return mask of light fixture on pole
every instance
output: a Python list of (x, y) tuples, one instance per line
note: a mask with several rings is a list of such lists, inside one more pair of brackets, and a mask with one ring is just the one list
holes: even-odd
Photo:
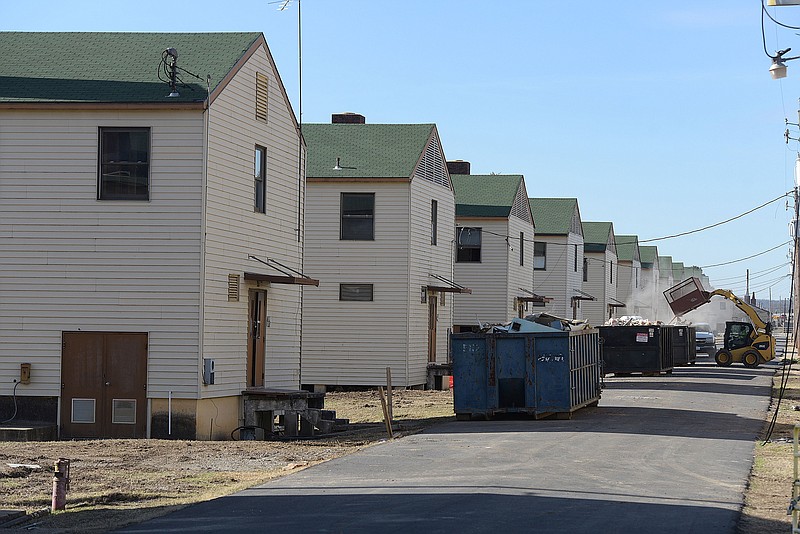
[(796, 59), (800, 56), (790, 57), (784, 57), (784, 54), (788, 53), (792, 48), (788, 48), (786, 49), (777, 51), (775, 56), (770, 56), (772, 63), (769, 70), (772, 79), (781, 79), (787, 77), (787, 67), (785, 62)]

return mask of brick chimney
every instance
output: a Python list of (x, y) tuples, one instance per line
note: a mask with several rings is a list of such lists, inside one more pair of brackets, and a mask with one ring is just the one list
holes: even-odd
[(446, 163), (449, 174), (468, 175), (470, 174), (471, 168), (470, 162), (462, 160), (455, 160), (453, 161), (447, 161)]
[(365, 117), (361, 114), (349, 112), (339, 113), (332, 114), (332, 124), (365, 124)]

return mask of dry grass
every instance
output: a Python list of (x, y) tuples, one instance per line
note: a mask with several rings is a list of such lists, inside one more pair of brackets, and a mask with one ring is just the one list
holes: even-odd
[[(768, 443), (761, 441), (756, 445), (754, 463), (745, 496), (745, 502), (739, 527), (740, 534), (772, 534), (778, 532), (791, 532), (791, 516), (787, 515), (787, 510), (791, 497), (793, 477), (793, 453), (792, 436), (794, 425), (800, 423), (800, 411), (795, 410), (795, 406), (800, 406), (800, 366), (796, 362), (792, 367), (777, 415), (776, 424)], [(762, 438), (766, 438), (767, 425), (775, 413), (783, 372), (778, 372), (773, 379), (773, 399)]]
[[(69, 458), (71, 462), (71, 483), (66, 511), (44, 516), (34, 521), (39, 531), (56, 530), (60, 532), (103, 532), (164, 514), (184, 505), (232, 493), (309, 466), (354, 452), (386, 438), (380, 401), (376, 391), (330, 393), (326, 398), (326, 408), (337, 410), (337, 416), (352, 419), (357, 429), (314, 440), (214, 442), (207, 441), (151, 440), (102, 440), (47, 442), (0, 442), (0, 508), (23, 509), (30, 513), (50, 506), (52, 486), (52, 466), (57, 458)], [(415, 432), (453, 415), (452, 394), (446, 391), (399, 391), (394, 392), (393, 405), (396, 437)], [(8, 463), (41, 465), (41, 469), (11, 468)]]

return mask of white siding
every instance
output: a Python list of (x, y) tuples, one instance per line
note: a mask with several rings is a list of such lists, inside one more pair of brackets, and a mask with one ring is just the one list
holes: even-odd
[[(393, 368), (393, 381), (398, 385), (409, 385), (406, 373), (409, 331), (409, 277), (411, 257), (409, 250), (409, 201), (410, 191), (408, 183), (310, 183), (307, 196), (306, 247), (305, 257), (306, 271), (320, 280), (320, 286), (305, 291), (304, 306), (302, 384), (374, 385), (385, 383), (385, 367)], [(362, 193), (375, 193), (375, 241), (339, 240), (341, 192)], [(339, 287), (340, 283), (368, 283), (374, 285), (373, 302), (339, 302)], [(412, 288), (418, 304), (420, 288)]]
[(641, 310), (643, 303), (640, 293), (642, 282), (641, 262), (635, 260), (631, 261), (626, 260), (619, 262), (617, 292), (617, 299), (626, 305), (625, 308), (619, 308), (617, 315), (636, 315)]
[[(199, 333), (202, 174), (203, 154), (203, 115), (199, 112), (150, 111), (0, 111), (0, 376), (17, 376), (20, 362), (32, 363), (32, 384), (17, 389), (17, 395), (60, 395), (61, 332), (66, 331), (122, 331), (149, 332), (147, 395), (164, 397), (169, 389), (178, 397), (192, 398), (197, 396)], [(98, 128), (102, 126), (151, 127), (151, 193), (149, 201), (97, 201)], [(9, 395), (13, 383), (0, 380), (0, 394)]]
[[(507, 233), (510, 237), (509, 257), (507, 271), (507, 277), (508, 283), (505, 295), (506, 315), (505, 322), (518, 315), (515, 305), (515, 297), (529, 297), (533, 289), (533, 257), (534, 227), (528, 222), (513, 216), (508, 219), (508, 229)], [(520, 233), (524, 233), (523, 255), (523, 265), (520, 265)], [(527, 308), (529, 314), (532, 310), (530, 303)]]
[[(578, 294), (575, 290), (583, 290), (583, 237), (577, 234), (571, 233), (566, 236), (562, 235), (546, 235), (537, 236), (536, 240), (547, 243), (546, 254), (546, 270), (534, 270), (534, 293), (554, 299), (544, 309), (557, 316), (572, 319), (571, 297)], [(576, 318), (581, 318), (581, 311), (579, 307)]]
[[(255, 282), (242, 283), (239, 302), (227, 302), (227, 274), (259, 273), (281, 276), (280, 272), (248, 257), (252, 255), (264, 260), (273, 259), (298, 271), (302, 271), (302, 247), (298, 240), (298, 209), (304, 194), (298, 166), (299, 136), (282, 91), (277, 72), (262, 46), (242, 67), (211, 106), (209, 114), (209, 144), (205, 236), (205, 273), (203, 357), (215, 359), (215, 385), (203, 387), (204, 396), (238, 395), (246, 384), (247, 327), (248, 323), (248, 290), (256, 287)], [(295, 285), (262, 283), (261, 288), (267, 290), (267, 313), (269, 323), (266, 329), (265, 387), (298, 388), (300, 381), (301, 286)], [(267, 149), (266, 213), (255, 213), (254, 208), (254, 152), (256, 144)], [(256, 73), (269, 78), (268, 122), (256, 119)]]
[[(583, 318), (588, 320), (592, 326), (602, 326), (608, 318), (608, 305), (614, 301), (610, 299), (616, 299), (616, 282), (619, 272), (616, 256), (607, 248), (605, 252), (587, 252), (588, 264), (588, 279), (583, 285), (584, 291), (595, 297), (595, 301), (582, 301)], [(610, 269), (613, 269), (613, 282), (611, 282)]]
[(510, 249), (510, 244), (505, 237), (508, 233), (508, 219), (480, 219), (459, 217), (456, 222), (458, 228), (481, 228), (481, 262), (455, 262), (455, 282), (472, 289), (472, 294), (455, 295), (454, 325), (476, 325), (478, 320), (482, 323), (505, 323), (513, 316), (513, 304), (508, 302), (509, 274), (509, 263), (514, 256)]
[[(428, 350), (428, 304), (421, 303), (421, 288), (426, 285), (443, 286), (447, 284), (430, 276), (436, 275), (454, 280), (452, 238), (455, 226), (455, 202), (452, 190), (438, 181), (434, 182), (416, 177), (411, 182), (411, 206), (410, 281), (408, 294), (409, 322), (408, 386), (425, 383), (427, 376)], [(449, 334), (453, 325), (454, 293), (438, 294), (438, 309), (436, 344), (436, 362), (442, 364), (448, 361)], [(431, 200), (437, 200), (438, 220), (437, 245), (431, 245)]]

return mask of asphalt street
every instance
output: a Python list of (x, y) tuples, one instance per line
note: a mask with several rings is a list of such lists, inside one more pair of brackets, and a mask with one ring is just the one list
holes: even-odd
[(192, 506), (124, 530), (137, 533), (194, 532), (460, 532), (624, 533), (628, 532), (734, 534), (752, 461), (754, 446), (768, 407), (774, 363), (752, 371), (740, 365), (720, 369), (706, 359), (691, 367), (677, 368), (671, 376), (607, 378), (599, 406), (577, 411), (570, 420), (511, 419), (444, 423), (419, 434), (371, 447), (236, 494)]

